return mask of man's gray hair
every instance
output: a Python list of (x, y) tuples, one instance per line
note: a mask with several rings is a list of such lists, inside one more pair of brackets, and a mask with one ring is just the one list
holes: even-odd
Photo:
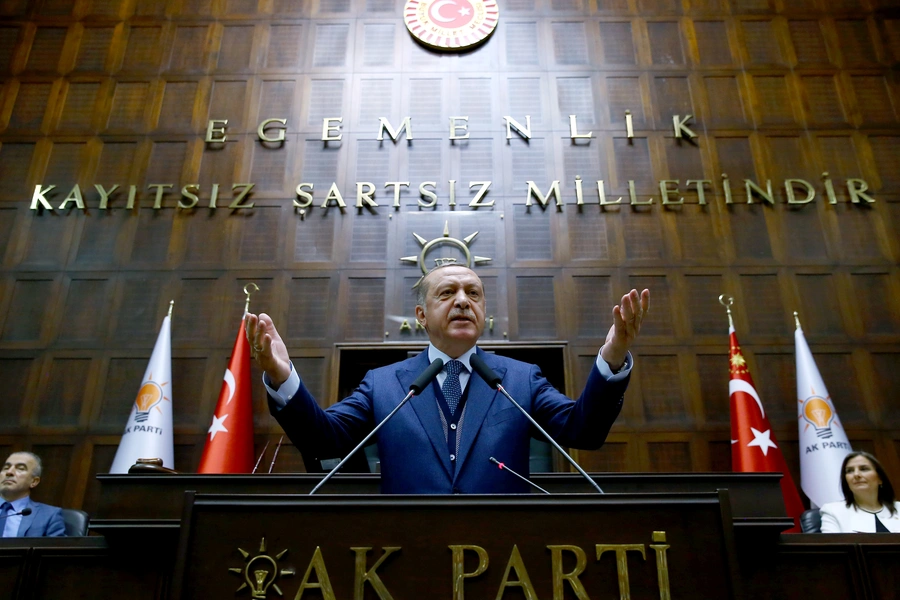
[(40, 477), (42, 473), (42, 460), (39, 455), (29, 451), (15, 451), (10, 453), (10, 457), (13, 454), (24, 454), (32, 457), (35, 462), (34, 476)]

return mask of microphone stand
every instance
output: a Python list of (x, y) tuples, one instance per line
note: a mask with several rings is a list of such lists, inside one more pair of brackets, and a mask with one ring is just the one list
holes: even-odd
[(419, 394), (424, 387), (432, 380), (443, 367), (443, 359), (437, 358), (410, 387), (410, 391), (396, 407), (343, 459), (310, 491), (309, 495), (313, 495), (362, 447), (392, 418), (394, 414), (408, 402), (413, 397)]
[(480, 356), (474, 353), (470, 359), (470, 363), (484, 380), (489, 385), (502, 393), (529, 421), (551, 444), (600, 494), (604, 493), (600, 487), (571, 457), (502, 386), (499, 378)]

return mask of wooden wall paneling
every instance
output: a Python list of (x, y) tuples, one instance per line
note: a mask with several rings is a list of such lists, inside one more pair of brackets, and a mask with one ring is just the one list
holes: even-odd
[[(633, 458), (635, 444), (630, 443), (630, 435), (624, 434), (611, 433), (602, 447), (595, 451), (589, 451), (573, 449), (570, 453), (584, 470), (591, 472), (630, 472), (636, 469), (631, 465), (635, 462)], [(565, 470), (571, 470), (570, 466)]]
[(27, 427), (27, 419), (31, 411), (31, 404), (35, 396), (35, 391), (39, 381), (42, 359), (37, 355), (33, 353), (12, 352), (4, 348), (3, 355), (0, 359), (0, 372), (12, 392), (0, 406), (0, 425), (5, 433), (14, 434), (22, 434)]
[(557, 273), (553, 270), (528, 269), (509, 271), (510, 329), (510, 340), (514, 341), (559, 339), (560, 320), (558, 316)]
[(685, 394), (683, 373), (684, 369), (679, 351), (675, 348), (656, 348), (652, 350), (642, 350), (640, 355), (641, 367), (636, 374), (641, 381), (639, 397), (643, 407), (643, 430), (652, 430), (673, 428), (677, 429), (691, 427), (696, 419), (689, 409), (689, 403)]
[(211, 420), (212, 413), (215, 408), (221, 386), (222, 376), (227, 366), (229, 351), (215, 351), (173, 350), (172, 365), (171, 397), (173, 417), (173, 429), (176, 434), (190, 434), (204, 431)]
[(41, 375), (41, 382), (37, 390), (35, 400), (32, 406), (31, 427), (33, 431), (74, 433), (85, 425), (91, 412), (93, 393), (97, 386), (99, 361), (93, 360), (85, 352), (61, 351), (50, 355)]
[(94, 273), (74, 274), (64, 278), (60, 301), (57, 305), (56, 312), (54, 338), (57, 344), (64, 345), (95, 347), (102, 346), (107, 341), (110, 328), (107, 311), (112, 306), (115, 287), (115, 278), (111, 273), (95, 272)]
[(214, 272), (193, 271), (176, 278), (174, 296), (175, 304), (172, 320), (172, 348), (196, 348), (209, 347), (220, 338), (223, 304), (223, 296), (222, 292), (223, 280), (221, 274)]
[(383, 271), (371, 269), (363, 272), (343, 271), (341, 275), (341, 286), (339, 298), (339, 313), (347, 316), (338, 326), (341, 333), (341, 338), (350, 341), (382, 341), (386, 330), (384, 317), (386, 304), (385, 291), (385, 275)]

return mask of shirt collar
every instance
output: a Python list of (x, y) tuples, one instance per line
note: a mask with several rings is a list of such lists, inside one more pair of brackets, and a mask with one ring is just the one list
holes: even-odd
[[(13, 509), (13, 512), (20, 512), (29, 505), (30, 496), (25, 496), (23, 497), (11, 502), (10, 503)], [(0, 499), (0, 503), (5, 502), (1, 497)]]
[[(433, 344), (429, 344), (428, 353), (429, 362), (433, 362), (435, 359), (439, 358), (443, 360), (445, 364), (454, 359), (453, 359), (443, 352), (435, 347)], [(477, 346), (474, 346), (455, 360), (460, 361), (465, 367), (468, 372), (471, 373), (472, 369), (470, 365), (470, 358), (477, 350)]]

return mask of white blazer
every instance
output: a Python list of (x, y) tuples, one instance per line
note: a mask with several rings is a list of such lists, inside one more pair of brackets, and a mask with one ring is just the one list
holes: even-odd
[[(845, 501), (825, 503), (820, 509), (822, 533), (875, 533), (875, 520), (873, 514), (859, 509), (854, 505), (847, 507)], [(890, 532), (900, 533), (900, 502), (895, 502), (894, 505), (898, 512), (892, 516), (886, 508), (878, 514), (878, 518)]]

